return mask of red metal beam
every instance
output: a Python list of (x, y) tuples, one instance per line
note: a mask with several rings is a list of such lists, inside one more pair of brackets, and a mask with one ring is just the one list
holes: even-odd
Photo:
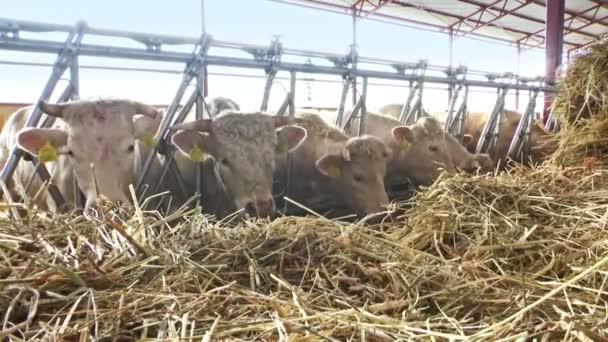
[[(563, 49), (564, 23), (565, 0), (553, 0), (547, 2), (546, 13), (546, 18), (545, 61), (545, 80), (550, 84), (554, 82), (556, 78), (556, 70), (561, 65)], [(550, 106), (552, 102), (552, 95), (545, 92), (544, 111), (544, 116), (545, 120), (548, 118)]]

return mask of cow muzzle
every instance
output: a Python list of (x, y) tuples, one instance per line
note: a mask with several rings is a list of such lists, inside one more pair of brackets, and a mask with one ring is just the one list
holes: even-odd
[(268, 198), (259, 199), (259, 198), (255, 200), (247, 202), (245, 205), (245, 210), (248, 215), (252, 217), (263, 218), (267, 218), (272, 216), (275, 210), (275, 205), (274, 201), (272, 197)]

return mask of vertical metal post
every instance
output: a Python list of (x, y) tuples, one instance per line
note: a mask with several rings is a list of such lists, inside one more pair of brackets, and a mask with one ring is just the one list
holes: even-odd
[(271, 69), (267, 71), (266, 77), (266, 81), (264, 89), (263, 97), (261, 106), (260, 107), (260, 111), (264, 112), (268, 110), (268, 106), (269, 98), (271, 90), (276, 74), (276, 70), (272, 69)]
[[(448, 34), (449, 44), (448, 48), (449, 50), (449, 69), (452, 73), (453, 71), (453, 45), (454, 39), (453, 34), (454, 36), (453, 28), (451, 27), (450, 26)], [(453, 92), (455, 87), (453, 84), (449, 84), (448, 87), (448, 103), (451, 103), (452, 101)]]
[[(73, 100), (80, 100), (80, 94), (79, 61), (78, 55), (74, 55), (72, 59), (70, 66), (70, 93), (69, 97)], [(75, 173), (73, 176), (73, 192), (75, 207), (78, 208), (83, 208), (86, 200), (84, 195), (80, 189)]]
[(359, 128), (359, 136), (365, 134), (366, 123), (367, 115), (366, 101), (368, 82), (368, 78), (366, 77), (362, 77), (362, 91), (360, 100), (361, 102)]
[[(204, 97), (208, 97), (208, 65), (205, 63), (203, 66), (203, 91), (202, 93)], [(201, 35), (206, 35), (206, 21), (205, 0), (201, 0)]]
[[(196, 81), (196, 120), (202, 120), (204, 116), (204, 95), (205, 91), (204, 86), (204, 70), (201, 69), (197, 74)], [(203, 162), (197, 162), (196, 165), (195, 176), (195, 180), (196, 192), (198, 192), (200, 203), (202, 203), (203, 188), (205, 175), (204, 174)], [(212, 113), (208, 113), (210, 117)]]
[(144, 185), (144, 181), (156, 155), (157, 151), (161, 144), (165, 144), (169, 133), (169, 127), (173, 121), (174, 116), (187, 88), (191, 82), (201, 71), (209, 46), (210, 37), (203, 35), (199, 44), (193, 54), (193, 58), (188, 63), (183, 72), (183, 78), (174, 98), (168, 108), (162, 120), (158, 131), (155, 137), (155, 148), (151, 150), (145, 160), (141, 173), (137, 179), (136, 190), (137, 194), (141, 194)]
[[(546, 2), (546, 8), (545, 29), (546, 33), (545, 46), (545, 80), (548, 85), (555, 85), (556, 71), (562, 62), (564, 20), (565, 4), (565, 0), (552, 0)], [(553, 99), (553, 95), (549, 93), (544, 93), (544, 113), (543, 117), (545, 122), (549, 115), (549, 110)]]
[(349, 86), (350, 86), (352, 81), (348, 75), (343, 78), (343, 86), (339, 104), (338, 109), (338, 111), (335, 124), (340, 127), (342, 126), (343, 117), (345, 108), (345, 104), (348, 92)]
[[(520, 71), (521, 55), (521, 44), (518, 40), (517, 45), (517, 51), (516, 72), (517, 78), (516, 80), (518, 84), (519, 82)], [(516, 88), (515, 99), (515, 110), (519, 110), (520, 90)]]
[(201, 34), (206, 34), (206, 25), (205, 6), (205, 0), (200, 0), (201, 10)]
[[(351, 61), (353, 69), (356, 69), (356, 65), (357, 61), (356, 62), (357, 54), (356, 56), (357, 46), (357, 14), (356, 3), (352, 8), (353, 13), (352, 14), (352, 37), (351, 56), (352, 60)], [(357, 78), (355, 75), (352, 80), (352, 100), (353, 106), (356, 104), (358, 96), (357, 93), (358, 92), (357, 87)]]
[(297, 79), (296, 72), (292, 70), (290, 73), (290, 88), (289, 97), (290, 101), (289, 106), (289, 119), (291, 123), (295, 117), (295, 108), (296, 86), (296, 81)]

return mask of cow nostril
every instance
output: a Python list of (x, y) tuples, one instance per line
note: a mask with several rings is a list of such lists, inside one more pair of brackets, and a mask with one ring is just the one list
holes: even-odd
[(255, 206), (254, 202), (247, 202), (245, 206), (245, 209), (248, 214), (252, 216), (256, 216), (257, 214), (256, 206)]
[(270, 215), (272, 212), (274, 208), (274, 203), (273, 199), (270, 199), (266, 200), (258, 200), (256, 203), (258, 211), (258, 212), (261, 216), (264, 215)]

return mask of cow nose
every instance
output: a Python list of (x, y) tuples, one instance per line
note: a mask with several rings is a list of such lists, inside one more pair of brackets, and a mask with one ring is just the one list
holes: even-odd
[(258, 200), (248, 202), (245, 206), (245, 209), (250, 216), (262, 218), (271, 216), (274, 210), (274, 202), (272, 198), (268, 199), (256, 199)]

